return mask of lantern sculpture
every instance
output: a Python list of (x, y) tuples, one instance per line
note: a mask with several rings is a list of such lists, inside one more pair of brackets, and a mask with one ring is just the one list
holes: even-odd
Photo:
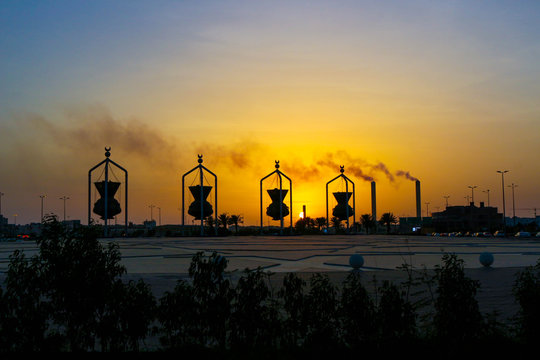
[[(279, 188), (267, 190), (267, 192), (273, 202), (266, 208), (266, 214), (276, 221), (280, 220), (280, 234), (284, 233), (283, 232), (284, 217), (290, 216), (290, 227), (292, 228), (292, 203), (292, 180), (279, 170), (280, 165), (278, 160), (275, 160), (275, 166), (276, 170), (264, 177), (260, 181), (260, 227), (262, 233), (263, 227), (263, 199), (262, 195), (263, 181), (275, 173), (278, 177), (279, 181)], [(282, 177), (285, 177), (289, 182), (289, 189), (283, 189), (283, 181)], [(283, 202), (288, 192), (289, 193), (290, 203), (290, 208)]]
[[(217, 215), (217, 176), (212, 172), (202, 165), (203, 159), (203, 155), (198, 155), (198, 165), (183, 175), (182, 180), (182, 232), (184, 235), (185, 223), (185, 177), (195, 171), (199, 172), (198, 176), (200, 183), (197, 185), (189, 186), (189, 190), (193, 197), (194, 201), (188, 206), (188, 214), (192, 216), (196, 220), (200, 220), (200, 235), (204, 236), (204, 220), (214, 213), (212, 206), (207, 200), (208, 197), (212, 189), (212, 186), (204, 185), (204, 170), (214, 177), (215, 211)], [(215, 230), (216, 236), (218, 230), (216, 225)]]
[[(108, 220), (113, 218), (122, 212), (120, 204), (114, 197), (122, 183), (109, 180), (109, 174), (112, 169), (112, 164), (124, 172), (125, 176), (125, 231), (127, 236), (128, 220), (128, 171), (110, 159), (110, 147), (105, 147), (105, 154), (106, 158), (101, 162), (89, 170), (88, 175), (88, 224), (91, 224), (91, 210), (101, 218), (104, 222), (104, 236), (108, 237)], [(93, 209), (91, 206), (91, 194), (92, 172), (104, 164), (104, 180), (96, 182), (94, 184), (101, 198), (94, 203)]]
[[(329, 181), (326, 185), (326, 212), (327, 230), (329, 226), (328, 205), (328, 190), (329, 184), (340, 178), (344, 180), (345, 184), (345, 192), (332, 192), (337, 202), (337, 204), (332, 211), (332, 215), (343, 221), (345, 219), (347, 226), (347, 231), (349, 228), (349, 218), (353, 215), (353, 224), (355, 221), (355, 184), (348, 177), (344, 175), (344, 166), (340, 166), (340, 175)], [(349, 202), (351, 195), (353, 200), (353, 207), (349, 206)], [(349, 191), (349, 183), (352, 184), (352, 192)]]

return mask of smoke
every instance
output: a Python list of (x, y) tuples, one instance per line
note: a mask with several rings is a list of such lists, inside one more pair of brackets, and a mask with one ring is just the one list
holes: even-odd
[(379, 162), (379, 163), (373, 166), (372, 165), (373, 170), (378, 171), (380, 171), (384, 173), (390, 182), (394, 182), (395, 181), (394, 177), (385, 164), (381, 162)]
[[(352, 172), (353, 175), (366, 181), (373, 181), (374, 178), (364, 170), (365, 167), (370, 168), (369, 164), (365, 160), (356, 158), (352, 158), (350, 155), (343, 151), (339, 151), (335, 153), (328, 153), (323, 157), (317, 161), (317, 164), (331, 169), (339, 170), (339, 166), (345, 166), (345, 172)], [(337, 163), (336, 158), (342, 159), (342, 163)]]
[(409, 171), (398, 170), (396, 173), (396, 176), (403, 177), (404, 177), (409, 180), (413, 181), (417, 181), (418, 179), (415, 177), (411, 175), (410, 175)]
[(213, 163), (223, 164), (227, 166), (233, 165), (231, 166), (241, 169), (252, 168), (257, 165), (254, 160), (260, 152), (264, 150), (264, 146), (262, 144), (249, 140), (244, 140), (228, 145), (201, 143), (194, 145), (197, 154), (203, 154), (203, 159), (206, 158), (212, 159)]

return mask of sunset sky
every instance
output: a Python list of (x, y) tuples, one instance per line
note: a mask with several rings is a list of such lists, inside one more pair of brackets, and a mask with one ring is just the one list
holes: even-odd
[[(533, 216), (532, 208), (540, 208), (540, 1), (81, 1), (63, 1), (4, 1), (0, 2), (0, 186), (3, 215), (12, 223), (17, 213), (17, 223), (39, 222), (41, 194), (45, 194), (44, 210), (63, 216), (63, 196), (68, 196), (67, 217), (87, 221), (87, 171), (104, 159), (104, 146), (112, 147), (111, 158), (129, 171), (129, 219), (137, 224), (150, 218), (150, 204), (161, 207), (163, 225), (180, 223), (181, 175), (197, 165), (197, 154), (204, 154), (204, 165), (219, 176), (218, 211), (244, 215), (246, 226), (259, 224), (259, 180), (274, 170), (274, 160), (280, 160), (280, 169), (293, 180), (293, 213), (295, 221), (304, 204), (310, 217), (325, 216), (325, 183), (339, 174), (339, 164), (356, 184), (357, 215), (371, 212), (369, 176), (377, 182), (378, 213), (391, 212), (398, 216), (415, 216), (414, 182), (398, 174), (407, 173), (421, 181), (423, 213), (444, 209), (446, 195), (451, 205), (464, 205), (473, 185), (475, 202), (486, 201), (489, 188), (490, 204), (502, 210), (501, 176), (496, 170), (511, 170), (505, 176), (506, 186), (515, 183), (516, 216)], [(512, 214), (512, 189), (506, 188), (506, 215)]]

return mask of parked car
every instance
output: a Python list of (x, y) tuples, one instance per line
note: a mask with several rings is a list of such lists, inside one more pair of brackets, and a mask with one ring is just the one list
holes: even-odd
[(506, 237), (506, 236), (505, 232), (501, 231), (496, 231), (494, 234), (495, 237)]
[(536, 237), (540, 237), (540, 233), (539, 231), (536, 235)]
[(492, 237), (493, 235), (491, 233), (487, 232), (483, 232), (482, 235), (484, 237)]
[(516, 232), (515, 237), (529, 237), (532, 235), (528, 232), (522, 231), (517, 233)]

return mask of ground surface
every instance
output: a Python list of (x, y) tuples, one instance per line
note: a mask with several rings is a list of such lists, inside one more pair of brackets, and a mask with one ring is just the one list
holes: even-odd
[[(159, 297), (166, 291), (172, 290), (178, 279), (186, 278), (192, 256), (200, 250), (210, 254), (214, 250), (228, 259), (228, 270), (232, 278), (239, 277), (245, 268), (255, 269), (259, 267), (274, 274), (268, 278), (272, 287), (279, 287), (285, 273), (294, 272), (307, 280), (316, 272), (324, 272), (337, 284), (341, 283), (350, 271), (349, 259), (352, 254), (362, 254), (365, 265), (360, 269), (367, 288), (373, 288), (374, 278), (379, 283), (385, 280), (400, 283), (407, 279), (407, 273), (395, 269), (404, 264), (410, 265), (420, 273), (425, 269), (430, 272), (440, 263), (443, 253), (453, 253), (464, 260), (467, 276), (479, 281), (481, 285), (477, 298), (483, 312), (498, 311), (506, 318), (513, 316), (517, 309), (511, 292), (516, 273), (527, 266), (534, 265), (540, 257), (540, 238), (521, 239), (513, 238), (451, 238), (445, 237), (360, 235), (342, 236), (262, 236), (183, 238), (153, 238), (103, 239), (103, 243), (114, 241), (119, 244), (123, 263), (127, 270), (126, 278), (136, 280), (141, 278), (151, 285), (155, 295)], [(16, 249), (22, 249), (29, 257), (38, 251), (34, 242), (0, 242), (0, 276), (3, 277), (9, 262), (9, 255)], [(479, 254), (489, 251), (494, 257), (494, 263), (489, 267), (482, 266), (479, 261)]]

